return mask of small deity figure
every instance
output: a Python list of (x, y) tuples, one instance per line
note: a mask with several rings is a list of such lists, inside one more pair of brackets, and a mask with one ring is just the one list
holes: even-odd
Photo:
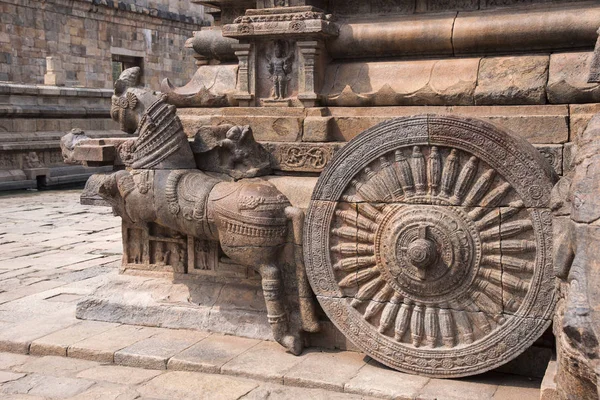
[(43, 166), (42, 162), (40, 161), (38, 156), (36, 152), (29, 152), (27, 156), (25, 158), (25, 163), (27, 168), (42, 168)]
[(292, 61), (293, 55), (286, 55), (286, 43), (281, 40), (276, 40), (274, 47), (274, 53), (268, 61), (268, 70), (270, 77), (274, 84), (274, 95), (276, 100), (285, 99), (287, 96), (287, 82), (292, 78), (288, 75), (292, 72)]

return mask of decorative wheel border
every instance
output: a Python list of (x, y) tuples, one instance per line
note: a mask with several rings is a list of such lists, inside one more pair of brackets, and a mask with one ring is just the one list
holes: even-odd
[[(551, 254), (552, 240), (552, 218), (547, 206), (550, 192), (556, 177), (550, 166), (528, 142), (481, 121), (463, 118), (426, 115), (387, 121), (364, 132), (338, 152), (322, 174), (313, 193), (305, 225), (304, 250), (309, 280), (325, 312), (342, 333), (364, 352), (384, 364), (401, 371), (434, 377), (462, 377), (484, 372), (506, 363), (528, 348), (550, 325), (555, 304)], [(447, 351), (426, 348), (412, 349), (378, 332), (356, 309), (352, 308), (337, 284), (330, 254), (330, 230), (336, 207), (351, 180), (372, 162), (385, 154), (409, 146), (429, 146), (452, 147), (469, 153), (484, 161), (508, 182), (516, 191), (529, 213), (536, 236), (537, 251), (531, 285), (520, 308), (513, 314), (506, 315), (506, 320), (496, 332), (472, 344)]]

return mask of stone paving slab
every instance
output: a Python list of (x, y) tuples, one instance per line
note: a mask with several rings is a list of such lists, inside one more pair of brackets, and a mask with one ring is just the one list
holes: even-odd
[(240, 378), (225, 377), (216, 375), (200, 374), (184, 371), (175, 371), (171, 372), (167, 372), (151, 380), (147, 383), (141, 386), (138, 390), (141, 394), (150, 397), (154, 397), (167, 398), (175, 400), (182, 399), (215, 400), (219, 399), (228, 400), (235, 400), (240, 398), (259, 386), (258, 382)]
[(96, 321), (82, 321), (65, 329), (61, 330), (40, 338), (33, 341), (30, 348), (30, 354), (37, 355), (46, 355), (67, 356), (67, 349), (76, 343), (119, 326), (119, 324)]
[(286, 352), (281, 351), (281, 347), (278, 343), (268, 342), (262, 342), (232, 359), (221, 367), (221, 372), (226, 374), (258, 379), (281, 384), (284, 384), (284, 375), (291, 369), (300, 363), (304, 361), (304, 357), (298, 357)]
[(10, 353), (0, 353), (0, 370), (8, 370), (16, 366), (24, 364), (33, 358), (25, 355)]
[(161, 371), (112, 365), (102, 365), (80, 372), (77, 377), (91, 380), (102, 381), (118, 384), (137, 385), (145, 382), (161, 374)]
[(63, 285), (65, 283), (54, 281), (50, 281), (44, 280), (39, 282), (34, 283), (28, 286), (24, 286), (16, 290), (9, 291), (0, 293), (0, 304), (4, 304), (17, 299), (41, 292)]
[(27, 362), (21, 365), (14, 367), (13, 370), (19, 372), (32, 373), (36, 373), (58, 377), (71, 377), (82, 371), (98, 366), (99, 364), (91, 361), (76, 359), (71, 359), (63, 357), (47, 356), (48, 357), (36, 358), (32, 358)]
[(67, 351), (67, 355), (74, 357), (95, 361), (113, 363), (115, 352), (158, 333), (157, 328), (151, 328), (126, 325), (121, 325), (97, 335), (92, 336), (78, 342), (70, 346)]
[(141, 368), (160, 369), (166, 369), (169, 359), (194, 345), (209, 336), (209, 333), (203, 332), (184, 330), (166, 330), (165, 332), (137, 342), (121, 350), (114, 353), (114, 362), (117, 364)]
[(360, 353), (348, 352), (321, 352), (314, 349), (307, 350), (305, 359), (300, 363), (294, 367), (284, 375), (284, 383), (287, 384), (311, 388), (321, 388), (329, 390), (340, 391), (344, 390), (345, 383), (352, 379), (369, 360), (369, 358)]
[(17, 380), (25, 376), (25, 374), (12, 372), (0, 371), (0, 384), (1, 384)]
[(493, 399), (496, 400), (500, 399), (505, 400), (540, 400), (540, 395), (539, 382), (528, 381), (523, 378), (517, 378), (512, 380), (505, 385), (501, 384), (494, 394)]
[(59, 377), (37, 374), (31, 374), (20, 379), (3, 384), (0, 388), (0, 393), (7, 394), (24, 394), (40, 396), (55, 399), (65, 399), (76, 395), (84, 391), (93, 385), (93, 381), (63, 377)]
[(65, 310), (54, 313), (42, 318), (38, 318), (19, 324), (13, 326), (0, 332), (0, 351), (7, 351), (19, 353), (28, 353), (32, 341), (56, 331), (72, 325), (77, 322), (74, 318), (73, 313), (69, 310)]
[(291, 387), (275, 384), (263, 384), (239, 399), (242, 400), (264, 400), (268, 399), (287, 400), (369, 400), (374, 398), (366, 396), (343, 393), (327, 391), (322, 389), (315, 389)]
[(128, 385), (122, 385), (100, 382), (86, 390), (73, 397), (69, 398), (69, 400), (129, 400), (140, 399), (140, 395), (135, 388)]
[(479, 377), (469, 380), (458, 379), (454, 380), (434, 379), (430, 379), (428, 383), (421, 389), (416, 400), (434, 400), (443, 398), (449, 400), (480, 400), (491, 399), (498, 388), (498, 385), (489, 382), (484, 378)]
[[(189, 398), (298, 399), (396, 399), (447, 400), (458, 399), (531, 400), (540, 398), (540, 382), (506, 374), (493, 373), (467, 379), (453, 380), (438, 380), (412, 376), (393, 371), (359, 353), (349, 352), (323, 352), (312, 348), (299, 357), (291, 356), (275, 343), (195, 331), (139, 327), (75, 319), (75, 305), (79, 297), (87, 295), (117, 274), (121, 256), (120, 221), (106, 208), (83, 206), (78, 203), (79, 191), (56, 191), (0, 196), (0, 298), (8, 300), (0, 305), (0, 383), (0, 398), (5, 399), (165, 399)], [(26, 354), (59, 355), (40, 357)]]
[(387, 399), (414, 399), (430, 380), (429, 378), (422, 377), (401, 373), (390, 369), (382, 365), (374, 360), (370, 360), (365, 366), (361, 368), (355, 376), (345, 383), (344, 388), (345, 392), (377, 397)]
[(187, 371), (196, 371), (212, 373), (219, 373), (222, 366), (233, 359), (261, 342), (259, 340), (229, 336), (217, 334), (213, 334), (195, 345), (180, 353), (171, 358), (168, 363), (168, 369)]

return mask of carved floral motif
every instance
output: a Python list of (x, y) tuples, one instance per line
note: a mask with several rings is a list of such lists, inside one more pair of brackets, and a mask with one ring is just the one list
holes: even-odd
[(292, 21), (300, 21), (312, 19), (332, 20), (332, 15), (323, 13), (324, 12), (306, 11), (308, 12), (294, 13), (283, 14), (267, 15), (246, 15), (238, 17), (234, 21), (235, 24), (241, 24), (258, 23), (269, 22)]
[(318, 144), (302, 143), (287, 143), (269, 142), (262, 145), (272, 154), (273, 160), (273, 168), (285, 171), (321, 172), (330, 161), (335, 153), (342, 147), (342, 143), (322, 143)]

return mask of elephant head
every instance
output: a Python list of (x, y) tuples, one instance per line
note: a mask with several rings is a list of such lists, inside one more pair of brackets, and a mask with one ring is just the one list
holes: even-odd
[(126, 133), (133, 134), (137, 129), (141, 119), (149, 106), (158, 100), (158, 96), (152, 91), (143, 88), (139, 85), (141, 70), (139, 67), (133, 67), (125, 70), (121, 73), (114, 85), (114, 94), (112, 97), (112, 102), (110, 114), (112, 119), (120, 124), (120, 129)]

